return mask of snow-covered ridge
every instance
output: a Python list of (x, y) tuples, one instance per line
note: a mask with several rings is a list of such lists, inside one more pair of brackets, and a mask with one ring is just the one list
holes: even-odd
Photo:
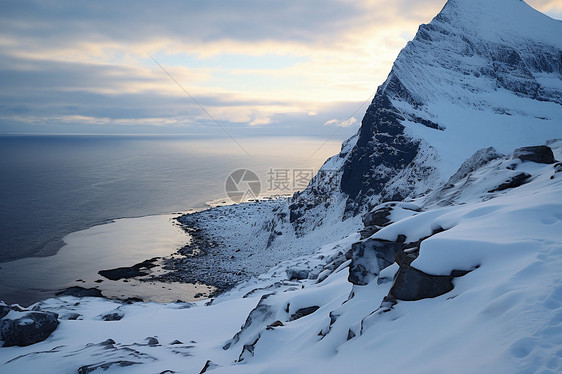
[[(369, 372), (373, 370), (414, 373), (457, 372), (559, 372), (562, 368), (559, 344), (562, 319), (562, 291), (558, 272), (562, 264), (562, 163), (562, 140), (548, 142), (548, 147), (524, 149), (504, 157), (489, 149), (476, 153), (443, 188), (424, 199), (408, 203), (390, 202), (375, 208), (364, 220), (374, 233), (367, 236), (353, 233), (343, 240), (317, 248), (314, 255), (291, 259), (240, 285), (209, 303), (127, 303), (96, 298), (63, 297), (44, 301), (33, 306), (34, 311), (57, 313), (61, 323), (47, 340), (27, 347), (0, 348), (0, 368), (11, 373), (51, 372), (72, 373), (108, 372), (245, 373)], [(437, 287), (420, 287), (403, 281), (410, 276), (408, 270), (439, 282), (446, 277), (453, 287), (435, 295), (422, 294)], [(355, 273), (358, 247), (374, 242), (387, 243), (374, 251), (371, 262), (368, 254), (374, 247), (365, 246), (362, 256), (365, 275), (359, 283)], [(384, 262), (386, 249), (415, 241), (419, 247), (400, 250), (392, 261)], [(6, 318), (19, 317), (23, 312), (11, 311)], [(406, 261), (417, 251), (412, 262)], [(526, 174), (524, 179), (513, 177)]]
[[(399, 54), (387, 79), (380, 87), (364, 118), (351, 150), (345, 149), (338, 157), (342, 160), (340, 188), (333, 192), (344, 192), (347, 201), (346, 217), (358, 214), (381, 202), (421, 196), (436, 188), (458, 168), (462, 162), (477, 150), (493, 146), (500, 152), (507, 152), (527, 144), (539, 144), (562, 135), (562, 22), (543, 15), (519, 0), (450, 0), (439, 14), (427, 25), (421, 25), (415, 37)], [(310, 194), (305, 193), (304, 197), (310, 200)]]
[(105, 299), (64, 297), (50, 299), (32, 306), (33, 312), (0, 304), (3, 334), (37, 326), (32, 317), (45, 319), (54, 330), (47, 340), (25, 347), (0, 348), (0, 367), (8, 373), (29, 373), (40, 367), (42, 372), (269, 373), (351, 372), (462, 373), (485, 372), (562, 372), (562, 285), (559, 278), (562, 265), (562, 141), (547, 138), (562, 138), (561, 22), (539, 14), (519, 0), (451, 0), (429, 25), (422, 25), (415, 39), (405, 48), (368, 109), (358, 134), (343, 144), (341, 153), (329, 159), (307, 190), (288, 200), (213, 209), (183, 218), (187, 225), (199, 220), (212, 239), (208, 257), (180, 258), (178, 267), (186, 274), (191, 270), (239, 276), (246, 280), (210, 302), (164, 304), (119, 302)]
[[(345, 237), (349, 227), (357, 227), (360, 215), (379, 203), (423, 196), (439, 188), (461, 163), (479, 149), (493, 146), (499, 153), (507, 153), (523, 145), (544, 143), (547, 139), (562, 137), (562, 105), (557, 101), (562, 88), (562, 41), (555, 36), (562, 35), (562, 23), (539, 13), (520, 1), (475, 1), (449, 1), (441, 13), (428, 25), (422, 25), (414, 40), (407, 45), (398, 57), (386, 82), (381, 85), (363, 120), (359, 133), (343, 143), (341, 152), (328, 160), (306, 190), (285, 201), (274, 203), (269, 209), (250, 206), (223, 208), (201, 214), (201, 218), (219, 243), (216, 256), (218, 266), (223, 272), (233, 267), (232, 278), (256, 274), (251, 268), (263, 270), (283, 259), (283, 255), (276, 257), (267, 254), (304, 255), (312, 247), (310, 243), (326, 243)], [(257, 261), (241, 259), (243, 252), (266, 254)], [(240, 223), (221, 223), (220, 215), (239, 216)], [(492, 34), (488, 29), (496, 23), (500, 26)], [(522, 88), (532, 88), (536, 91), (523, 92)], [(232, 253), (231, 248), (241, 249), (239, 253)], [(338, 224), (344, 218), (346, 225)]]

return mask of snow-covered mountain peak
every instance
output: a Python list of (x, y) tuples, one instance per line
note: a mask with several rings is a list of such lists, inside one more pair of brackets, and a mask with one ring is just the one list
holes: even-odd
[(306, 190), (288, 199), (220, 207), (180, 217), (179, 221), (189, 227), (193, 242), (165, 261), (175, 267), (174, 279), (190, 280), (193, 272), (202, 283), (228, 287), (238, 280), (246, 280), (210, 302), (158, 304), (66, 296), (47, 300), (25, 309), (0, 303), (0, 335), (6, 345), (30, 343), (16, 338), (20, 335), (40, 342), (27, 347), (7, 347), (0, 349), (0, 367), (9, 373), (50, 372), (256, 373), (367, 372), (431, 373), (442, 372), (468, 373), (481, 372), (538, 373), (562, 372), (562, 284), (560, 277), (562, 261), (562, 23), (543, 16), (519, 0), (451, 0), (431, 23), (421, 26), (415, 38), (404, 48), (366, 113), (358, 133), (343, 144), (340, 154), (328, 160)]
[(562, 21), (554, 19), (539, 12), (521, 0), (449, 0), (436, 18), (437, 21), (449, 22), (457, 27), (463, 27), (467, 33), (479, 34), (481, 38), (489, 40), (500, 39), (504, 41), (516, 41), (521, 38), (543, 42), (560, 46), (562, 40), (553, 38), (554, 32), (559, 32)]
[(548, 139), (562, 137), (562, 23), (538, 12), (521, 0), (450, 0), (439, 14), (428, 24), (421, 25), (415, 37), (399, 54), (387, 79), (381, 86), (366, 113), (353, 148), (340, 152), (341, 178), (340, 191), (347, 196), (346, 217), (356, 215), (381, 202), (421, 196), (437, 188), (458, 169), (462, 162), (479, 149), (493, 146), (500, 154), (528, 144), (542, 144)]
[[(416, 36), (400, 54), (387, 81), (383, 86), (393, 98), (400, 98), (420, 106), (433, 99), (446, 97), (450, 101), (461, 101), (465, 104), (480, 105), (490, 101), (490, 97), (477, 97), (480, 93), (504, 88), (517, 94), (544, 101), (562, 102), (561, 82), (562, 76), (561, 54), (562, 50), (562, 23), (538, 12), (523, 2), (515, 0), (477, 1), (454, 0), (448, 2), (441, 12), (428, 24), (421, 25)], [(400, 81), (405, 90), (396, 95), (396, 80)]]

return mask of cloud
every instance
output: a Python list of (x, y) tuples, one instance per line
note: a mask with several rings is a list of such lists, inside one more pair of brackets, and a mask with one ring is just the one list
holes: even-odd
[[(108, 1), (82, 2), (23, 0), (16, 2), (0, 0), (0, 133), (5, 123), (51, 124), (58, 120), (85, 126), (97, 122), (115, 126), (125, 123), (212, 123), (211, 119), (187, 96), (192, 95), (213, 117), (222, 122), (257, 128), (268, 126), (294, 127), (285, 118), (320, 117), (332, 103), (344, 101), (357, 104), (366, 98), (383, 79), (404, 40), (378, 36), (374, 39), (395, 40), (383, 50), (374, 51), (364, 42), (374, 36), (372, 31), (397, 22), (397, 13), (387, 10), (380, 12), (381, 0), (358, 2), (335, 0), (323, 3), (250, 0), (218, 0), (203, 2), (171, 0), (162, 3), (140, 0), (134, 4)], [(145, 53), (150, 52), (172, 76), (173, 80)], [(180, 83), (189, 95), (173, 81)], [(297, 131), (308, 131), (299, 126)]]
[(340, 122), (339, 121), (338, 119), (333, 119), (326, 121), (324, 124), (324, 126), (336, 125)]
[(190, 1), (170, 0), (158, 3), (146, 0), (136, 0), (135, 4), (105, 0), (90, 2), (72, 2), (57, 0), (46, 3), (36, 0), (0, 1), (3, 12), (0, 19), (5, 34), (31, 38), (42, 35), (43, 40), (51, 41), (59, 47), (65, 44), (73, 44), (77, 41), (131, 43), (140, 42), (166, 37), (191, 42), (207, 43), (219, 40), (235, 40), (255, 43), (261, 40), (295, 40), (306, 44), (344, 32), (363, 10), (362, 4), (343, 0), (334, 0), (320, 6), (313, 2), (287, 2), (283, 0), (234, 0)]
[(337, 119), (333, 119), (329, 120), (324, 123), (324, 126), (335, 126), (333, 125), (340, 127), (350, 127), (357, 123), (357, 119), (355, 117), (351, 117), (349, 118), (341, 121)]
[(348, 119), (341, 122), (340, 122), (339, 126), (342, 127), (348, 127), (353, 126), (356, 122), (357, 124), (357, 119), (353, 117), (352, 117)]
[(254, 118), (249, 122), (250, 127), (251, 126), (257, 126), (270, 124), (272, 122), (270, 117), (264, 116), (259, 116)]
[[(40, 126), (45, 130), (60, 122), (82, 132), (97, 124), (109, 131), (125, 125), (156, 127), (209, 129), (217, 125), (189, 96), (193, 96), (214, 118), (228, 126), (259, 132), (283, 129), (297, 133), (328, 132), (327, 125), (353, 128), (362, 112), (355, 110), (371, 98), (377, 86), (384, 81), (398, 52), (415, 33), (419, 24), (430, 20), (442, 7), (445, 0), (400, 0), (390, 3), (380, 0), (333, 0), (325, 2), (273, 0), (154, 1), (116, 2), (107, 0), (79, 1), (0, 0), (0, 132), (11, 131), (18, 126)], [(557, 0), (532, 0), (531, 5), (536, 3), (548, 9), (560, 9)], [(145, 52), (154, 56), (172, 76), (173, 81)], [(347, 118), (351, 120), (330, 122), (333, 118)]]

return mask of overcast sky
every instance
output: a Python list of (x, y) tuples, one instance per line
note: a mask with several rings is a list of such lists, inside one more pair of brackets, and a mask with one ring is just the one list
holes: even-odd
[[(342, 139), (355, 131), (375, 90), (385, 79), (397, 54), (414, 35), (419, 24), (429, 22), (444, 5), (445, 0), (397, 0), (392, 2), (379, 0), (252, 0), (124, 1), (0, 0), (0, 133), (151, 133), (220, 134), (222, 130), (217, 123), (232, 132), (247, 134), (311, 134), (324, 136), (338, 130), (337, 137)], [(529, 5), (556, 18), (562, 18), (562, 0), (528, 0)], [(188, 92), (183, 91), (174, 79)]]

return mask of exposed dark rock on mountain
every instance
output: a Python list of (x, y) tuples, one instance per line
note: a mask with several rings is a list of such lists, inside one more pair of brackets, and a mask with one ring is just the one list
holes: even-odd
[(247, 332), (252, 325), (267, 324), (274, 322), (273, 318), (275, 314), (273, 309), (267, 302), (267, 298), (274, 294), (272, 293), (262, 296), (256, 307), (251, 311), (246, 320), (240, 331), (236, 333), (234, 337), (222, 347), (225, 351), (240, 341), (244, 334), (248, 335)]
[(97, 371), (101, 369), (105, 371), (113, 367), (127, 367), (141, 364), (141, 362), (137, 362), (121, 360), (117, 360), (119, 361), (105, 362), (107, 363), (89, 365), (81, 366), (78, 370), (78, 374), (88, 374)]
[(208, 372), (209, 371), (218, 367), (218, 365), (214, 363), (210, 360), (207, 360), (202, 370), (201, 370), (199, 374), (203, 374)]
[(319, 306), (311, 306), (309, 307), (301, 308), (291, 315), (290, 320), (291, 321), (293, 321), (314, 313), (315, 311), (319, 309)]
[(99, 289), (95, 288), (85, 288), (78, 286), (73, 286), (61, 291), (55, 294), (58, 296), (64, 296), (87, 297), (104, 297), (102, 293)]
[[(473, 4), (463, 0), (450, 0), (439, 14), (428, 24), (421, 25), (414, 39), (401, 51), (387, 79), (379, 88), (362, 121), (357, 135), (344, 144), (340, 153), (327, 162), (326, 168), (335, 168), (340, 177), (339, 184), (327, 192), (336, 196), (343, 192), (346, 203), (344, 218), (363, 213), (383, 202), (419, 196), (435, 188), (448, 176), (442, 166), (448, 163), (456, 169), (453, 159), (456, 151), (454, 144), (433, 142), (439, 138), (454, 142), (475, 144), (472, 149), (463, 145), (464, 159), (477, 150), (479, 144), (512, 149), (527, 143), (531, 140), (517, 134), (514, 127), (503, 130), (503, 122), (518, 122), (521, 117), (528, 127), (538, 127), (532, 137), (544, 141), (557, 132), (554, 118), (544, 114), (553, 109), (546, 104), (539, 107), (532, 103), (562, 104), (562, 88), (556, 82), (562, 80), (562, 42), (553, 37), (559, 28), (555, 21), (535, 12), (526, 5), (514, 4), (512, 15), (508, 16), (499, 2)], [(313, 187), (295, 196), (290, 215), (300, 218), (292, 220), (298, 233), (303, 222), (314, 222), (318, 220), (303, 208), (308, 203), (316, 206), (317, 194)], [(554, 162), (544, 147), (525, 151), (534, 154), (533, 158), (542, 162)], [(474, 136), (461, 138), (453, 134), (464, 128), (473, 128)], [(489, 128), (485, 128), (476, 123), (483, 113), (489, 116)], [(481, 155), (483, 161), (496, 157), (497, 153), (492, 147)], [(325, 186), (333, 186), (332, 181), (326, 180)], [(458, 112), (452, 117), (448, 112)]]
[(515, 188), (520, 186), (528, 181), (531, 176), (529, 173), (523, 172), (515, 175), (498, 186), (493, 189), (489, 190), (490, 193), (493, 192), (503, 191), (510, 188)]
[(3, 347), (16, 346), (28, 346), (47, 339), (57, 327), (59, 323), (58, 318), (58, 314), (50, 312), (29, 311), (27, 312), (19, 312), (24, 315), (17, 314), (18, 318), (11, 318), (3, 317), (0, 321), (0, 337), (4, 342)]
[(292, 269), (287, 269), (286, 273), (289, 280), (300, 280), (307, 279), (309, 276), (310, 271), (307, 269), (296, 269), (290, 268)]
[(443, 276), (427, 274), (409, 265), (401, 265), (389, 294), (397, 300), (412, 301), (439, 296), (451, 291), (454, 287), (452, 282), (453, 276)]
[(102, 320), (107, 321), (117, 321), (121, 320), (124, 316), (125, 315), (121, 312), (115, 311), (117, 312), (108, 313), (101, 316)]
[(523, 147), (515, 150), (513, 157), (519, 159), (523, 161), (530, 161), (538, 163), (551, 164), (556, 162), (551, 148), (545, 145), (537, 146)]
[[(397, 190), (393, 191), (388, 190), (388, 182), (413, 161), (417, 154), (420, 143), (404, 136), (404, 127), (399, 121), (404, 119), (392, 105), (387, 92), (381, 87), (364, 117), (357, 142), (343, 167), (341, 183), (341, 189), (348, 197), (346, 212), (354, 215), (362, 212), (364, 208), (361, 208), (366, 198), (375, 195), (381, 196), (380, 201), (396, 201), (403, 200), (408, 194), (404, 191)], [(408, 97), (408, 93), (401, 85), (398, 79), (394, 77), (389, 80), (388, 90), (392, 93)]]
[(396, 257), (399, 252), (416, 245), (412, 243), (394, 242), (378, 239), (367, 239), (367, 240), (353, 244), (352, 249), (348, 253), (348, 257), (352, 260), (349, 266), (349, 275), (348, 280), (352, 283), (358, 285), (365, 285), (369, 283), (371, 279), (378, 275), (380, 271), (395, 262)]

